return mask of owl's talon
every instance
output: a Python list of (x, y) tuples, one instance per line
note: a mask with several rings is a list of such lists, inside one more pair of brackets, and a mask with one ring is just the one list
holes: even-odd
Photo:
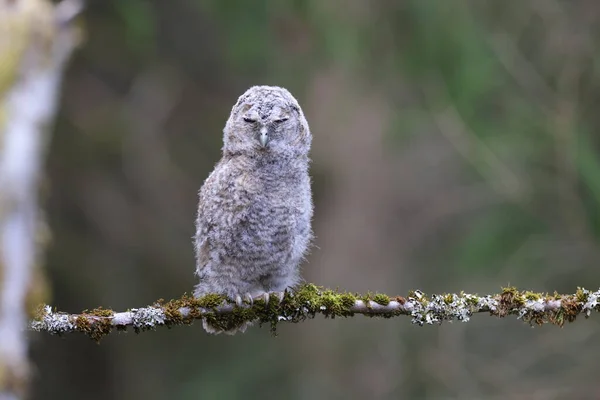
[(244, 296), (244, 300), (250, 305), (252, 306), (254, 300), (250, 293), (246, 293)]
[(270, 300), (270, 294), (267, 292), (266, 292), (261, 295), (262, 299), (265, 303), (265, 305), (268, 305)]
[(242, 299), (240, 295), (236, 295), (235, 300), (236, 305), (239, 307), (241, 307), (243, 303)]
[(281, 291), (276, 293), (278, 300), (278, 305), (280, 305), (285, 297), (286, 291)]

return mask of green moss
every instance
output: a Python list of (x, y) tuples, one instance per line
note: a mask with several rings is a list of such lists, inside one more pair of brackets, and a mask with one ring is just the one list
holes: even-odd
[(99, 317), (111, 317), (114, 315), (114, 311), (109, 309), (105, 309), (101, 307), (98, 307), (89, 312), (85, 311), (84, 312), (84, 313)]
[(535, 301), (540, 300), (544, 298), (540, 293), (530, 292), (532, 291), (526, 291), (525, 293), (524, 291), (523, 297), (528, 300)]
[(589, 294), (585, 292), (583, 288), (578, 287), (575, 296), (578, 302), (584, 303), (588, 301), (589, 295)]
[[(169, 326), (187, 323), (191, 323), (194, 319), (193, 314), (197, 309), (196, 302), (197, 300), (190, 296), (184, 293), (180, 299), (175, 299), (165, 303), (161, 298), (155, 305), (162, 308), (167, 319), (166, 324)], [(186, 318), (181, 314), (180, 309), (186, 307), (190, 310), (190, 314)]]
[(542, 312), (529, 312), (524, 319), (525, 320), (531, 324), (535, 324), (539, 326), (545, 323), (547, 320), (546, 314)]
[(291, 302), (286, 307), (286, 311), (294, 313), (294, 309), (303, 309), (308, 315), (313, 317), (319, 311), (320, 301), (319, 297), (322, 289), (313, 284), (307, 284), (300, 287), (294, 294)]
[[(89, 314), (81, 314), (76, 317), (73, 322), (77, 328), (77, 330), (85, 334), (98, 343), (99, 343), (101, 339), (112, 331), (113, 327), (110, 316), (97, 316), (99, 315)], [(105, 313), (111, 310), (100, 310)]]
[(198, 299), (191, 297), (188, 298), (188, 303), (193, 304), (197, 307), (206, 308), (208, 309), (217, 307), (222, 304), (228, 300), (226, 296), (221, 295), (217, 294), (208, 294)]
[(349, 293), (344, 293), (340, 294), (340, 299), (344, 308), (346, 309), (350, 309), (355, 305), (356, 301), (356, 296)]
[(461, 297), (465, 298), (465, 301), (468, 305), (473, 306), (477, 306), (479, 303), (479, 296), (477, 295), (475, 295), (467, 297), (465, 295), (462, 291), (461, 293)]
[(508, 294), (517, 295), (519, 292), (517, 288), (513, 286), (508, 286), (510, 287), (502, 287), (502, 294)]
[(509, 314), (515, 305), (515, 300), (519, 294), (518, 290), (514, 287), (502, 287), (502, 292), (498, 297), (498, 306), (496, 310), (492, 312), (492, 314), (502, 318)]
[(550, 322), (560, 327), (564, 326), (564, 312), (561, 308), (555, 312), (550, 314), (549, 318), (549, 322)]
[(105, 309), (101, 306), (90, 311), (86, 309), (80, 314), (75, 317), (70, 318), (72, 323), (76, 326), (76, 330), (85, 334), (98, 343), (99, 343), (102, 338), (110, 333), (114, 327), (112, 324), (112, 318), (115, 313), (113, 310)]
[(86, 315), (78, 315), (75, 319), (74, 324), (76, 325), (77, 329), (77, 330), (89, 335), (91, 331), (92, 327), (92, 324)]
[(213, 326), (225, 330), (231, 330), (241, 326), (246, 322), (252, 321), (257, 319), (257, 315), (252, 308), (235, 307), (233, 311), (227, 314), (207, 313), (202, 316)]
[[(217, 294), (209, 294), (200, 298), (196, 298), (185, 293), (181, 298), (172, 300), (165, 302), (161, 298), (155, 305), (162, 308), (166, 317), (166, 325), (169, 326), (183, 324), (190, 324), (196, 319), (202, 318), (206, 314), (210, 314), (205, 310), (213, 310), (227, 302), (227, 298), (225, 296)], [(181, 312), (181, 308), (187, 308), (189, 311), (185, 317)]]
[(526, 300), (522, 293), (514, 287), (506, 287), (508, 288), (503, 288), (503, 291), (501, 296), (507, 300), (510, 299), (510, 302), (513, 307), (519, 307), (525, 304), (525, 300)]
[(384, 306), (389, 304), (390, 302), (390, 297), (384, 294), (378, 293), (376, 293), (373, 297), (373, 301), (377, 303), (377, 304), (384, 305)]
[(294, 300), (300, 302), (313, 301), (317, 298), (323, 289), (323, 288), (317, 286), (313, 284), (307, 284), (298, 288), (295, 292), (293, 296)]
[(563, 297), (557, 292), (555, 290), (552, 296), (552, 299), (555, 300), (559, 300)]
[(347, 293), (343, 296), (339, 293), (326, 289), (316, 301), (320, 301), (319, 310), (327, 317), (331, 317), (342, 316), (346, 317), (352, 315), (351, 307), (354, 305), (355, 301), (353, 300), (350, 302), (351, 295), (347, 294)]
[(564, 316), (564, 319), (569, 322), (573, 322), (582, 309), (582, 303), (578, 302), (577, 295), (574, 299), (572, 295), (568, 297), (566, 295), (561, 301), (561, 306), (560, 310)]
[(185, 323), (190, 323), (192, 320), (189, 318), (184, 318), (180, 311), (180, 307), (176, 307), (171, 304), (165, 304), (163, 307), (166, 319), (166, 325), (177, 325)]

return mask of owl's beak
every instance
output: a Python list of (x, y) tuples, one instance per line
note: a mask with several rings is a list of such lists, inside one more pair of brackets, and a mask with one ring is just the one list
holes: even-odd
[(267, 127), (262, 127), (260, 131), (260, 133), (259, 140), (263, 148), (266, 147), (269, 141), (268, 131)]

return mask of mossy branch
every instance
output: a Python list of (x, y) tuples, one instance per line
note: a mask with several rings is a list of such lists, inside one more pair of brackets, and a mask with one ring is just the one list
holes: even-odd
[(574, 295), (536, 293), (528, 291), (520, 291), (513, 287), (504, 288), (500, 294), (482, 296), (464, 293), (435, 295), (428, 296), (418, 291), (411, 292), (408, 297), (392, 297), (382, 294), (359, 295), (331, 290), (308, 284), (291, 293), (287, 292), (281, 300), (273, 294), (268, 304), (259, 298), (251, 305), (247, 303), (239, 306), (220, 295), (211, 294), (198, 299), (185, 295), (181, 298), (167, 302), (160, 300), (151, 306), (120, 312), (100, 308), (78, 314), (69, 314), (55, 311), (49, 306), (41, 305), (38, 314), (30, 324), (30, 329), (56, 334), (71, 332), (81, 332), (98, 341), (113, 330), (127, 330), (130, 326), (137, 333), (142, 331), (153, 330), (157, 327), (190, 324), (195, 320), (205, 318), (214, 325), (226, 328), (248, 321), (259, 320), (261, 324), (269, 323), (274, 334), (279, 321), (298, 322), (322, 313), (325, 317), (350, 317), (360, 313), (367, 316), (389, 318), (402, 315), (411, 316), (413, 324), (428, 325), (456, 320), (467, 322), (473, 314), (486, 312), (498, 317), (514, 315), (528, 323), (540, 325), (546, 323), (562, 326), (566, 321), (573, 322), (580, 313), (588, 318), (592, 311), (599, 311), (600, 290), (593, 292), (579, 287)]

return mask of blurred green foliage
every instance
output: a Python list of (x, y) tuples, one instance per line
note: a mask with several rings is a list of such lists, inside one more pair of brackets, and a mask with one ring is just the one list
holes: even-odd
[(155, 38), (157, 26), (156, 21), (155, 11), (149, 2), (142, 0), (127, 0), (129, 1), (114, 2), (115, 11), (122, 19), (126, 28), (126, 42), (131, 50), (142, 53), (151, 52)]

